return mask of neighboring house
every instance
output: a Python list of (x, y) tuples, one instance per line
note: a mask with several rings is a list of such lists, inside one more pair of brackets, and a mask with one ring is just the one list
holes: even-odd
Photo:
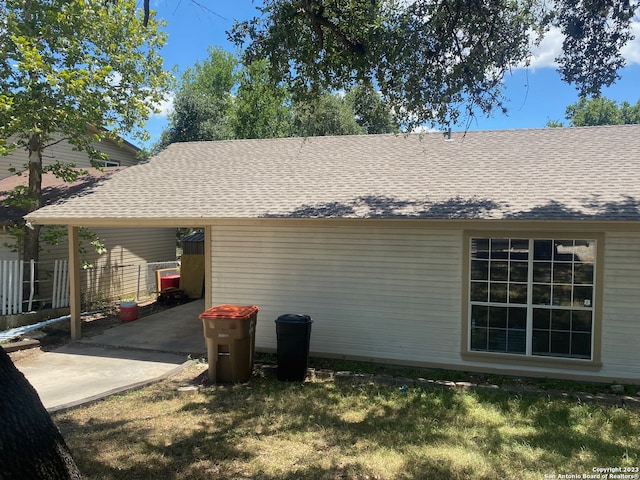
[[(93, 142), (94, 148), (108, 155), (108, 160), (99, 162), (103, 167), (130, 166), (138, 163), (138, 156), (140, 149), (122, 138), (120, 142), (114, 139), (107, 138), (99, 142)], [(88, 168), (92, 166), (89, 158), (86, 152), (74, 150), (72, 145), (57, 138), (43, 151), (43, 166), (49, 166), (58, 161), (62, 163), (73, 163), (79, 168)], [(0, 180), (14, 175), (10, 169), (12, 168), (19, 172), (28, 169), (28, 151), (19, 149), (7, 156), (0, 156)]]
[[(27, 216), (32, 223), (68, 224), (74, 236), (78, 226), (144, 228), (171, 226), (201, 227), (205, 236), (205, 306), (224, 303), (259, 305), (256, 346), (263, 351), (276, 349), (275, 318), (284, 313), (303, 313), (312, 316), (311, 354), (480, 372), (640, 383), (640, 125), (496, 131), (401, 136), (383, 135), (175, 143), (146, 163), (126, 169), (81, 197), (43, 208)], [(72, 308), (72, 326), (79, 335), (78, 307)]]
[[(139, 291), (155, 290), (155, 285), (148, 285), (146, 271), (138, 273), (138, 266), (150, 262), (163, 262), (175, 260), (175, 228), (137, 230), (96, 228), (91, 230), (105, 243), (106, 253), (98, 255), (90, 245), (85, 245), (86, 252), (81, 258), (95, 268), (84, 272), (82, 293), (85, 300), (97, 301), (125, 296), (132, 297)], [(73, 163), (89, 172), (72, 183), (66, 183), (49, 172), (42, 177), (43, 204), (52, 204), (70, 197), (85, 194), (88, 189), (102, 182), (127, 166), (137, 164), (139, 149), (125, 141), (121, 144), (108, 139), (95, 143), (95, 147), (108, 155), (108, 162), (103, 162), (104, 170), (99, 170), (91, 167), (91, 163), (86, 153), (75, 151), (69, 143), (61, 142), (47, 148), (44, 153), (43, 162), (44, 166), (53, 164), (56, 160), (62, 163)], [(9, 191), (19, 185), (28, 185), (27, 173), (19, 176), (8, 171), (10, 167), (22, 169), (27, 160), (27, 154), (23, 151), (18, 151), (9, 156), (0, 158), (0, 260), (19, 260), (19, 254), (7, 246), (15, 243), (15, 239), (8, 233), (8, 228), (20, 221), (26, 212), (18, 208), (8, 207), (2, 204)], [(40, 297), (49, 298), (51, 286), (50, 278), (54, 260), (62, 260), (68, 257), (67, 241), (64, 237), (60, 245), (52, 246), (41, 240), (40, 271), (44, 273)]]

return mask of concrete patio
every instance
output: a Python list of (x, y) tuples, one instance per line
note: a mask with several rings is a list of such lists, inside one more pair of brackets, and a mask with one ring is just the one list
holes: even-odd
[(141, 386), (166, 377), (178, 371), (188, 362), (189, 356), (195, 358), (206, 356), (206, 346), (199, 314), (204, 310), (204, 300), (197, 300), (130, 322), (109, 329), (99, 335), (70, 343), (50, 352), (46, 352), (17, 366), (38, 393), (47, 411), (54, 411), (72, 407), (116, 393)]

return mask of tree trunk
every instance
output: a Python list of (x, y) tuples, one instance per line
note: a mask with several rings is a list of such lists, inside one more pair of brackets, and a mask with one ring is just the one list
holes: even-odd
[[(29, 157), (29, 179), (28, 192), (29, 204), (28, 213), (40, 208), (42, 201), (42, 150), (43, 148), (40, 134), (35, 133), (31, 135), (28, 143)], [(23, 252), (23, 260), (26, 261), (34, 260), (35, 264), (34, 275), (34, 279), (27, 278), (34, 281), (34, 293), (39, 294), (38, 271), (40, 225), (27, 225), (24, 227)], [(25, 288), (23, 296), (23, 300), (28, 300), (29, 293)]]
[[(34, 211), (41, 207), (42, 187), (42, 151), (43, 147), (41, 138), (39, 134), (35, 133), (30, 136), (28, 145), (29, 153), (29, 184), (28, 189), (29, 205), (28, 212)], [(37, 262), (39, 258), (39, 226), (34, 226), (25, 228), (24, 244), (24, 260), (27, 261), (33, 260)]]
[(37, 393), (24, 376), (13, 364), (7, 353), (0, 346), (0, 480), (43, 479), (41, 480), (78, 479), (82, 478), (80, 473), (62, 436), (41, 402)]

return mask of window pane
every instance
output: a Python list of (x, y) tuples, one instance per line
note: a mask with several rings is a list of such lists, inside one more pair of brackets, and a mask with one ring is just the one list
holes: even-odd
[(547, 309), (533, 309), (533, 329), (550, 329), (551, 310)]
[(532, 304), (537, 305), (549, 305), (551, 302), (551, 285), (543, 285), (535, 284), (532, 288)]
[(498, 329), (488, 329), (488, 349), (491, 351), (506, 352), (506, 330)]
[(550, 353), (557, 354), (566, 355), (570, 353), (570, 332), (559, 332), (551, 331), (550, 349)]
[(576, 306), (591, 307), (593, 303), (593, 287), (589, 286), (583, 286), (579, 287), (574, 287), (574, 305)]
[(553, 242), (550, 240), (534, 240), (534, 260), (551, 260), (553, 251)]
[(542, 283), (551, 284), (551, 275), (552, 267), (550, 262), (535, 262), (533, 265), (533, 281), (537, 283)]
[(473, 328), (471, 335), (471, 350), (487, 350), (487, 328)]
[(575, 273), (574, 282), (577, 284), (586, 284), (590, 285), (593, 284), (593, 274), (594, 270), (592, 264), (575, 264)]
[(550, 336), (548, 331), (533, 329), (532, 340), (532, 353), (537, 354), (548, 354), (550, 351), (550, 347), (549, 343), (550, 339)]
[(564, 330), (569, 331), (571, 324), (571, 311), (567, 310), (552, 310), (551, 315), (551, 330)]
[(488, 307), (484, 306), (480, 306), (474, 305), (471, 311), (471, 319), (472, 327), (484, 327), (488, 326)]
[(552, 304), (558, 306), (571, 306), (571, 286), (561, 285), (554, 285), (553, 287)]
[(490, 288), (490, 301), (498, 303), (507, 303), (507, 283), (491, 283)]
[(482, 258), (486, 259), (490, 256), (488, 255), (489, 249), (489, 239), (483, 239), (475, 238), (471, 240), (471, 252), (472, 258)]
[(526, 330), (507, 330), (507, 352), (512, 353), (517, 353), (522, 354), (526, 353)]
[(489, 262), (481, 260), (473, 260), (471, 263), (471, 280), (487, 280), (488, 278)]
[(592, 326), (592, 311), (572, 311), (572, 321), (571, 325), (574, 332), (578, 331), (583, 332), (591, 332)]
[(518, 308), (510, 307), (508, 310), (508, 329), (519, 329), (526, 330), (527, 308)]
[(490, 258), (493, 259), (504, 259), (504, 260), (508, 259), (508, 255), (509, 243), (508, 239), (491, 239), (491, 247)]
[(555, 240), (555, 246), (554, 251), (553, 260), (557, 262), (571, 262), (575, 259), (573, 241), (571, 240)]
[(486, 302), (488, 299), (488, 287), (487, 283), (483, 282), (472, 282), (471, 285), (470, 295), (471, 301)]
[(553, 283), (572, 284), (572, 264), (562, 263), (554, 263), (553, 268)]
[(509, 289), (509, 302), (512, 303), (522, 304), (526, 304), (527, 300), (527, 284), (510, 284)]
[(513, 282), (528, 282), (528, 264), (525, 262), (511, 262), (510, 269), (510, 276), (509, 280)]
[(489, 307), (489, 326), (494, 328), (498, 328), (505, 329), (507, 326), (508, 308)]
[(571, 355), (578, 356), (586, 358), (591, 358), (591, 334), (583, 333), (573, 333), (571, 337)]
[(490, 279), (494, 281), (508, 281), (508, 263), (500, 261), (495, 261), (490, 263)]
[(512, 239), (510, 249), (510, 260), (519, 260), (524, 261), (528, 260), (529, 240), (525, 239)]

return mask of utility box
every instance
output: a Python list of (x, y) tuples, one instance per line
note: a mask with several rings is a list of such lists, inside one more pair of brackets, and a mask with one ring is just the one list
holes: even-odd
[(258, 307), (223, 304), (211, 308), (200, 314), (199, 318), (203, 321), (204, 334), (207, 347), (209, 381), (214, 382), (227, 382), (242, 383), (248, 381), (251, 375), (253, 367), (255, 343), (255, 330), (257, 318)]

